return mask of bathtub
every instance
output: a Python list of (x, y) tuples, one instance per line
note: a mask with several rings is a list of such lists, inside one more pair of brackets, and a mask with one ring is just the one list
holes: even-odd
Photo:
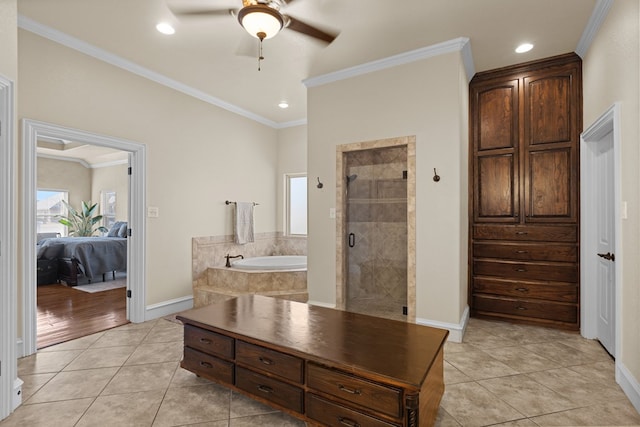
[(306, 256), (264, 256), (232, 261), (230, 269), (222, 265), (208, 268), (206, 272), (206, 281), (194, 287), (194, 307), (196, 308), (226, 300), (244, 294), (258, 294), (301, 302), (308, 302)]
[(282, 271), (307, 269), (307, 256), (289, 255), (291, 256), (263, 256), (236, 260), (231, 262), (231, 268), (242, 270), (266, 270), (271, 271), (275, 270)]

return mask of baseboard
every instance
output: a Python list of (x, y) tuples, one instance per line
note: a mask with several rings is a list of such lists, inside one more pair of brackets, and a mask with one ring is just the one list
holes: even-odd
[(640, 413), (640, 383), (622, 363), (616, 361), (616, 370), (615, 375), (616, 381), (620, 386), (636, 410)]
[(145, 320), (151, 320), (159, 318), (183, 311), (193, 308), (193, 296), (187, 296), (151, 305), (146, 306), (145, 315)]
[(16, 378), (14, 381), (13, 391), (12, 398), (12, 406), (11, 410), (14, 411), (17, 407), (21, 405), (22, 401), (22, 387), (24, 383), (20, 378)]
[(470, 314), (468, 305), (464, 311), (460, 321), (458, 324), (449, 323), (426, 319), (416, 318), (416, 323), (427, 326), (449, 330), (448, 342), (449, 341), (457, 343), (461, 343), (468, 323)]
[(314, 301), (311, 300), (307, 301), (307, 304), (312, 305), (324, 307), (329, 308), (336, 308), (336, 305), (318, 301)]
[(18, 338), (16, 342), (16, 356), (17, 358), (21, 358), (25, 356), (24, 351), (24, 347), (22, 338)]

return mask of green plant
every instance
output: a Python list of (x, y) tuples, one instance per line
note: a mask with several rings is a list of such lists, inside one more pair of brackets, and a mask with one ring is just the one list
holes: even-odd
[(87, 237), (92, 236), (97, 232), (108, 232), (107, 228), (103, 226), (95, 226), (103, 219), (102, 215), (94, 215), (94, 213), (98, 207), (98, 202), (90, 206), (91, 202), (82, 201), (82, 208), (80, 212), (63, 200), (63, 202), (68, 211), (67, 216), (58, 215), (60, 223), (68, 227), (68, 232), (69, 236), (82, 237)]

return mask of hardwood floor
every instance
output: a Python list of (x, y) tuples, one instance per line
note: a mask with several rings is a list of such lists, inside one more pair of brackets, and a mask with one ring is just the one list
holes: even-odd
[(95, 293), (89, 293), (81, 291), (59, 284), (37, 286), (37, 345), (39, 349), (70, 340), (88, 335), (128, 323), (126, 316), (126, 288), (121, 288)]

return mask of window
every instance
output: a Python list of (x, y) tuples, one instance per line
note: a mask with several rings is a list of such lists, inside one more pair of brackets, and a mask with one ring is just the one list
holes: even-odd
[(307, 178), (306, 174), (285, 174), (286, 188), (286, 235), (307, 235)]
[(101, 207), (103, 218), (103, 226), (109, 229), (113, 226), (116, 221), (116, 191), (101, 191)]
[(37, 192), (37, 212), (36, 216), (37, 226), (37, 233), (58, 233), (62, 236), (67, 236), (67, 228), (58, 222), (58, 215), (67, 215), (67, 211), (62, 201), (68, 201), (68, 192), (60, 190), (45, 190), (39, 189)]

